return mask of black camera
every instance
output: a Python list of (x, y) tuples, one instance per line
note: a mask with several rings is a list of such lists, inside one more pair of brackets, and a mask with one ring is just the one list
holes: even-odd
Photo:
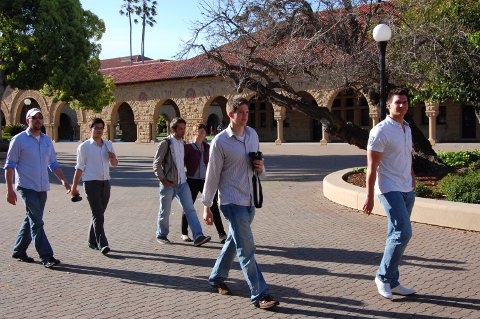
[(72, 196), (71, 199), (72, 202), (77, 202), (82, 200), (82, 197), (79, 195), (74, 195), (76, 196)]
[(263, 155), (262, 152), (258, 151), (256, 152), (251, 152), (248, 154), (251, 161), (253, 162), (255, 160), (261, 160), (263, 159)]
[(262, 152), (258, 151), (256, 152), (249, 152), (248, 155), (250, 160), (253, 167), (253, 169), (255, 169), (253, 161), (254, 162), (256, 160), (261, 160), (263, 159), (263, 155)]

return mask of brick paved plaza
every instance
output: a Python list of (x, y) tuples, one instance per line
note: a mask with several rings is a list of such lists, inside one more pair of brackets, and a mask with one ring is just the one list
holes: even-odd
[[(204, 227), (204, 232), (212, 236), (213, 241), (200, 248), (180, 242), (181, 211), (178, 204), (174, 205), (169, 237), (176, 242), (173, 246), (160, 245), (155, 239), (155, 229), (158, 206), (158, 185), (151, 168), (156, 145), (115, 144), (121, 165), (112, 172), (112, 196), (105, 218), (106, 231), (112, 250), (108, 257), (87, 248), (87, 233), (90, 217), (87, 200), (74, 204), (54, 178), (46, 208), (45, 227), (56, 257), (63, 262), (55, 271), (43, 268), (33, 247), (27, 252), (37, 260), (32, 265), (11, 259), (11, 250), (16, 234), (24, 215), (21, 200), (15, 207), (6, 203), (3, 170), (0, 187), (1, 226), (0, 239), (0, 318), (316, 318), (480, 318), (480, 234), (419, 224), (413, 225), (414, 235), (407, 249), (401, 269), (403, 285), (417, 289), (418, 295), (408, 298), (395, 297), (393, 302), (378, 296), (373, 279), (384, 248), (386, 225), (385, 217), (367, 216), (329, 201), (322, 196), (322, 179), (326, 174), (344, 168), (366, 165), (365, 152), (344, 144), (332, 144), (322, 147), (317, 144), (262, 144), (269, 178), (263, 181), (264, 208), (258, 209), (253, 226), (257, 247), (257, 259), (274, 296), (279, 298), (281, 305), (274, 311), (259, 310), (249, 303), (249, 291), (236, 261), (227, 282), (235, 296), (222, 296), (212, 292), (206, 281), (221, 247), (214, 227)], [(72, 178), (77, 143), (56, 143), (56, 149), (68, 179)], [(197, 200), (196, 206), (200, 211), (201, 203)]]

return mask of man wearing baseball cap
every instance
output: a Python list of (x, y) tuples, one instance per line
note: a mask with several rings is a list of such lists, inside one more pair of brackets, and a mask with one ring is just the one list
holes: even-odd
[(41, 110), (36, 107), (28, 111), (26, 117), (28, 128), (24, 131), (14, 136), (10, 143), (4, 167), (7, 187), (7, 202), (16, 206), (17, 198), (13, 185), (13, 178), (15, 174), (15, 186), (25, 205), (26, 215), (18, 233), (14, 247), (12, 257), (24, 262), (34, 262), (33, 258), (29, 257), (26, 252), (32, 240), (45, 268), (52, 268), (61, 262), (54, 258), (54, 254), (44, 230), (43, 214), (49, 188), (49, 178), (47, 168), (55, 174), (69, 194), (71, 188), (64, 176), (56, 157), (56, 153), (51, 139), (41, 131), (43, 124), (43, 116)]

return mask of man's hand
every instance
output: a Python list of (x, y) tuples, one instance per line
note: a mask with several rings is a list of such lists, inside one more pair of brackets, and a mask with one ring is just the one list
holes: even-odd
[(363, 206), (363, 211), (366, 215), (370, 215), (373, 209), (374, 205), (374, 200), (373, 196), (367, 196), (367, 197)]
[(17, 197), (15, 191), (11, 190), (7, 190), (7, 195), (6, 193), (7, 201), (7, 202), (13, 205), (16, 205), (17, 199)]
[(79, 191), (75, 188), (72, 187), (70, 193), (72, 196), (78, 196), (80, 195)]
[(213, 216), (211, 211), (209, 207), (205, 206), (203, 215), (203, 219), (207, 225), (212, 225), (213, 223)]
[(165, 179), (166, 180), (163, 180), (161, 181), (162, 185), (166, 187), (170, 187), (174, 185), (173, 182), (171, 182)]
[(258, 159), (257, 159), (253, 161), (253, 163), (255, 170), (258, 174), (261, 174), (263, 171), (263, 158), (262, 160)]
[(65, 187), (66, 191), (67, 194), (71, 193), (71, 186), (66, 180), (62, 180), (62, 185)]

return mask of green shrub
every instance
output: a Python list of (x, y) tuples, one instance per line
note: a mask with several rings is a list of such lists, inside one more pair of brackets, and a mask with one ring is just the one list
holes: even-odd
[(460, 174), (455, 175), (451, 174), (445, 177), (439, 182), (438, 187), (441, 193), (445, 194), (447, 200), (457, 202), (480, 204), (480, 170), (468, 170), (467, 172)]
[(473, 150), (475, 151), (470, 151), (448, 152), (438, 152), (437, 154), (439, 159), (445, 164), (449, 166), (458, 168), (465, 167), (480, 168), (480, 150)]
[(9, 135), (12, 137), (25, 130), (27, 127), (26, 125), (18, 123), (14, 124), (12, 124), (6, 125), (3, 129), (4, 135)]
[(424, 184), (420, 182), (417, 182), (415, 188), (415, 192), (416, 196), (423, 197), (429, 197), (432, 193), (432, 191)]
[(352, 169), (352, 173), (365, 173), (367, 172), (367, 168), (365, 167), (361, 167), (359, 168), (357, 167)]

